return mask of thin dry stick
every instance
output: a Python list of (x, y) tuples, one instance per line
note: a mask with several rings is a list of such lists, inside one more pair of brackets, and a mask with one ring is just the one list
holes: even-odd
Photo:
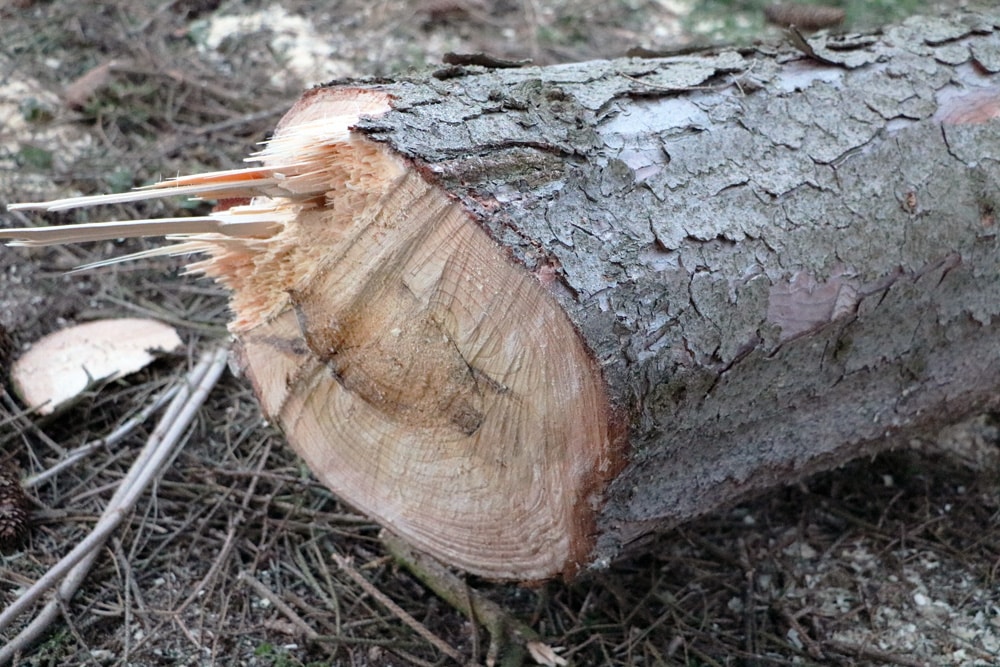
[(0, 400), (11, 413), (11, 419), (4, 422), (10, 421), (17, 422), (24, 431), (31, 432), (42, 441), (51, 449), (61, 455), (66, 455), (66, 450), (53, 440), (38, 427), (32, 420), (27, 417), (31, 410), (22, 410), (14, 401), (6, 390), (0, 385)]
[(531, 628), (508, 614), (501, 606), (466, 586), (464, 581), (434, 559), (416, 551), (403, 541), (384, 530), (380, 539), (396, 560), (411, 573), (454, 608), (471, 620), (485, 626), (491, 638), (487, 661), (490, 665), (500, 656), (504, 665), (518, 665), (522, 663), (525, 651), (532, 644), (542, 645), (541, 636)]
[(191, 372), (110, 501), (91, 533), (0, 614), (0, 631), (9, 626), (13, 620), (33, 604), (50, 588), (58, 584), (57, 592), (30, 624), (0, 649), (0, 664), (5, 664), (32, 644), (56, 618), (63, 602), (70, 599), (85, 577), (104, 542), (132, 509), (144, 491), (160, 472), (164, 463), (170, 459), (195, 415), (226, 366), (228, 351), (220, 348), (203, 354), (199, 362)]
[(248, 585), (259, 595), (270, 602), (296, 626), (308, 639), (313, 640), (317, 639), (319, 635), (315, 630), (284, 601), (262, 583), (246, 571), (241, 571), (238, 576), (239, 580), (243, 581)]
[(259, 459), (243, 498), (240, 509), (229, 521), (225, 540), (219, 554), (215, 559), (210, 569), (190, 594), (173, 613), (174, 617), (179, 617), (186, 608), (194, 602), (209, 586), (224, 566), (236, 542), (237, 527), (243, 523), (245, 515), (251, 502), (255, 496), (258, 482), (262, 472), (270, 455), (271, 447), (271, 441), (266, 444), (264, 453)]
[(264, 453), (260, 458), (252, 475), (239, 511), (229, 518), (227, 532), (222, 547), (205, 576), (192, 589), (190, 595), (175, 608), (168, 617), (157, 625), (152, 633), (148, 633), (139, 643), (137, 648), (153, 638), (160, 627), (169, 622), (174, 622), (199, 650), (203, 647), (193, 637), (181, 620), (183, 612), (206, 591), (226, 564), (235, 545), (237, 528), (242, 522), (251, 501), (254, 497), (257, 484), (263, 469), (270, 454), (270, 443), (268, 443)]
[[(134, 615), (133, 609), (136, 602), (142, 604), (141, 597), (134, 601), (136, 584), (131, 561), (124, 552), (123, 545), (119, 537), (115, 535), (112, 539), (113, 551), (119, 573), (119, 577), (124, 579), (124, 584), (122, 588), (122, 601), (121, 606), (124, 628), (131, 628)], [(124, 642), (122, 662), (129, 665), (133, 633), (126, 631), (123, 635)]]
[(120, 442), (139, 426), (146, 421), (165, 404), (175, 396), (180, 387), (179, 385), (172, 385), (159, 394), (154, 400), (137, 414), (125, 421), (107, 436), (87, 443), (75, 449), (68, 452), (64, 458), (50, 468), (39, 473), (28, 477), (22, 483), (25, 488), (34, 487), (55, 476), (97, 450), (107, 447), (112, 447)]
[(346, 558), (333, 553), (333, 558), (340, 569), (344, 572), (369, 595), (375, 599), (419, 635), (434, 646), (442, 653), (459, 663), (464, 663), (465, 659), (462, 654), (434, 634), (415, 618), (396, 604), (361, 575)]
[(839, 652), (861, 658), (873, 660), (887, 664), (899, 665), (903, 667), (928, 667), (928, 663), (919, 659), (906, 655), (899, 655), (884, 651), (872, 646), (834, 640), (824, 640), (824, 645)]
[[(307, 544), (311, 560), (315, 567), (310, 567), (310, 562), (306, 560), (306, 556), (301, 549), (295, 551), (297, 564), (317, 593), (327, 603), (327, 608), (332, 610), (334, 615), (334, 632), (339, 635), (343, 632), (340, 600), (334, 578), (316, 541), (315, 528), (310, 531), (312, 539)], [(322, 576), (325, 587), (320, 585), (313, 573), (317, 573)]]

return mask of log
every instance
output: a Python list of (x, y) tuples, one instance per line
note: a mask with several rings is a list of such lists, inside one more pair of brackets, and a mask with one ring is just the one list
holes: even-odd
[(251, 379), (262, 406), (321, 480), (336, 493), (418, 548), (464, 570), (493, 579), (532, 581), (606, 565), (650, 534), (760, 491), (927, 434), (972, 413), (996, 407), (1000, 373), (1000, 258), (996, 218), (1000, 197), (1000, 14), (968, 13), (949, 18), (915, 18), (877, 35), (795, 36), (796, 47), (762, 46), (694, 55), (497, 70), (460, 65), (393, 82), (353, 80), (312, 89), (287, 113), (253, 168), (178, 178), (132, 193), (17, 205), (52, 210), (155, 196), (197, 195), (225, 201), (212, 216), (0, 231), (0, 237), (34, 244), (168, 234), (179, 243), (153, 252), (208, 254), (190, 267), (229, 286), (240, 366)]

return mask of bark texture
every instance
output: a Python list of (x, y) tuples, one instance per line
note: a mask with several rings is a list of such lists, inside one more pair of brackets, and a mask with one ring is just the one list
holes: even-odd
[(630, 425), (626, 466), (607, 490), (589, 563), (599, 567), (646, 533), (692, 518), (753, 492), (928, 433), (973, 411), (994, 407), (1000, 379), (1000, 262), (996, 216), (1000, 205), (1000, 15), (969, 14), (948, 18), (916, 18), (876, 36), (819, 36), (789, 47), (725, 51), (698, 57), (617, 60), (511, 71), (452, 66), (423, 79), (369, 84), (393, 97), (393, 110), (356, 128), (393, 149), (459, 200), (506, 251), (549, 288), (578, 329), (601, 366), (613, 403)]
[(153, 253), (208, 252), (209, 258), (192, 266), (232, 288), (233, 331), (263, 408), (327, 486), (412, 544), (471, 572), (498, 579), (541, 579), (607, 563), (643, 536), (772, 486), (920, 436), (976, 411), (996, 407), (1000, 373), (1000, 260), (996, 213), (1000, 206), (1000, 15), (968, 14), (946, 19), (913, 19), (878, 36), (793, 37), (794, 46), (500, 71), (454, 65), (424, 78), (321, 87), (307, 93), (285, 117), (258, 159), (262, 166), (176, 178), (129, 193), (21, 204), (12, 208), (52, 210), (153, 197), (197, 194), (243, 202), (205, 216), (0, 231), (29, 245), (167, 233), (180, 243)]

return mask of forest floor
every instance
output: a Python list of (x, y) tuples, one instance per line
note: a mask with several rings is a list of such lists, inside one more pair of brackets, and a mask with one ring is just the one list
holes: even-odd
[[(726, 39), (781, 39), (781, 31), (763, 26), (759, 4), (662, 0), (497, 0), (373, 0), (313, 1), (113, 0), (102, 2), (0, 0), (0, 205), (71, 195), (119, 192), (172, 175), (238, 167), (305, 87), (338, 77), (388, 76), (438, 63), (446, 51), (479, 52), (543, 64), (623, 55), (631, 47), (667, 48)], [(572, 665), (998, 665), (1000, 659), (1000, 427), (987, 415), (906, 450), (845, 466), (664, 533), (640, 555), (570, 584), (555, 582), (534, 589), (469, 582), (533, 628)], [(216, 387), (170, 468), (105, 546), (86, 581), (41, 642), (15, 660), (22, 665), (454, 665), (339, 568), (333, 555), (351, 559), (356, 571), (472, 664), (486, 662), (487, 637), (388, 558), (374, 525), (342, 505), (316, 481), (262, 418), (245, 380), (229, 375)], [(71, 323), (117, 316), (155, 316), (179, 328), (188, 352), (164, 358), (142, 373), (108, 384), (56, 419), (26, 416), (5, 391), (0, 398), (0, 469), (16, 467), (26, 478), (53, 467), (66, 452), (109, 433), (188, 367), (202, 349), (226, 339), (226, 295), (218, 286), (182, 275), (182, 262), (160, 257), (68, 275), (68, 268), (149, 246), (136, 242), (105, 242), (85, 247), (0, 252), (0, 369), (41, 336)], [(23, 543), (0, 552), (0, 609), (8, 605), (88, 532), (149, 432), (143, 427), (114, 449), (106, 448), (28, 489), (34, 505), (31, 532)], [(914, 10), (936, 12), (959, 3), (893, 3), (847, 2), (849, 28), (869, 29)], [(207, 205), (163, 200), (107, 207), (97, 219), (187, 215)], [(0, 209), (0, 227), (37, 223), (38, 219)], [(50, 215), (50, 221), (84, 221), (91, 212)], [(28, 614), (0, 636), (0, 645), (31, 619)]]

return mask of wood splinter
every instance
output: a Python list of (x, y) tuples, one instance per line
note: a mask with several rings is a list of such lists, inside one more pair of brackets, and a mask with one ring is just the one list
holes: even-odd
[(10, 208), (56, 210), (173, 195), (187, 195), (250, 201), (207, 216), (0, 231), (0, 237), (28, 246), (143, 236), (166, 236), (177, 243), (140, 255), (207, 254), (188, 269), (214, 278), (230, 289), (239, 364), (252, 381), (265, 414), (275, 421), (318, 477), (337, 494), (419, 549), (470, 572), (495, 579), (539, 580), (577, 571), (592, 548), (593, 518), (606, 478), (612, 474), (612, 416), (599, 369), (565, 314), (534, 276), (508, 259), (460, 205), (386, 148), (349, 129), (363, 116), (376, 116), (390, 110), (388, 96), (374, 91), (322, 88), (307, 93), (280, 122), (272, 140), (253, 158), (260, 166), (173, 179), (129, 193), (15, 205)]

